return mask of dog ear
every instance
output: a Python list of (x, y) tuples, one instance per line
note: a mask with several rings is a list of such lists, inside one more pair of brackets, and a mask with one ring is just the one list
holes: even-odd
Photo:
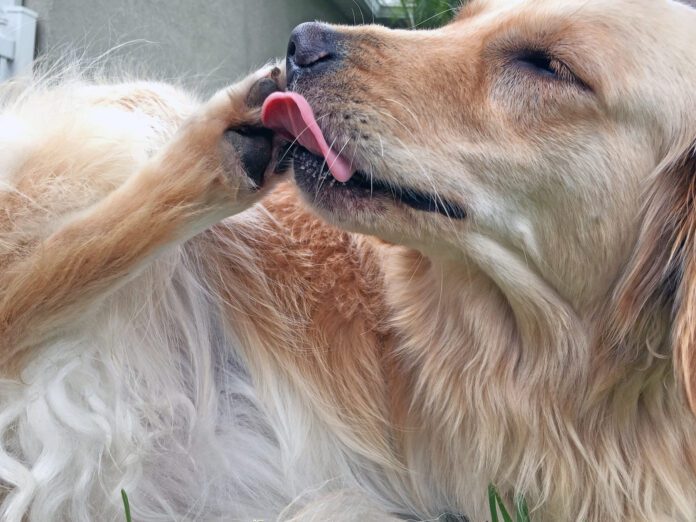
[(685, 397), (692, 411), (696, 414), (696, 143), (680, 154), (674, 154), (677, 160), (669, 162), (656, 177), (645, 208), (643, 222), (636, 247), (616, 291), (614, 305), (610, 314), (605, 345), (606, 355), (616, 359), (618, 353), (626, 362), (639, 360), (646, 343), (638, 341), (648, 332), (654, 331), (655, 319), (661, 317), (670, 321), (669, 335), (676, 378), (685, 388)]
[(696, 414), (696, 144), (675, 165), (675, 173), (686, 185), (686, 193), (682, 194), (681, 211), (677, 216), (679, 219), (671, 247), (674, 267), (677, 271), (677, 283), (673, 306), (672, 335), (674, 365), (677, 376), (684, 386), (688, 403), (692, 411)]
[[(672, 245), (672, 249), (677, 253), (678, 283), (674, 301), (672, 327), (673, 359), (677, 379), (683, 384), (687, 401), (693, 413), (696, 414), (696, 207), (696, 141), (675, 165), (674, 178), (681, 180), (686, 188), (686, 193), (682, 193), (682, 210), (679, 214), (678, 233), (674, 235), (677, 242)], [(677, 0), (690, 7), (696, 9), (696, 0)]]

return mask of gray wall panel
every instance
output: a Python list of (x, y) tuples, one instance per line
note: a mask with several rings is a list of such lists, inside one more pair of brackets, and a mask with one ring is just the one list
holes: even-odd
[(127, 42), (133, 42), (110, 52), (105, 62), (111, 65), (118, 64), (141, 75), (181, 81), (189, 85), (201, 85), (204, 91), (210, 91), (223, 85), (275, 56), (283, 56), (291, 29), (300, 22), (317, 19), (338, 23), (352, 22), (328, 0), (25, 0), (23, 5), (39, 13), (38, 52), (50, 62), (59, 56), (76, 53), (89, 60)]

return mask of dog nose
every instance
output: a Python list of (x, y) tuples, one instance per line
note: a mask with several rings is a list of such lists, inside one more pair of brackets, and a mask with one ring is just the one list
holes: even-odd
[(287, 68), (288, 84), (292, 84), (295, 77), (300, 73), (312, 72), (313, 73), (322, 72), (338, 62), (337, 33), (328, 25), (315, 22), (308, 22), (297, 26), (292, 32), (288, 46), (287, 55)]

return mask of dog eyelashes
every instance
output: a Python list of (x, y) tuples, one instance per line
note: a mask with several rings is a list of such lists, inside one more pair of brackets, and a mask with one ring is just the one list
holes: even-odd
[(575, 84), (584, 89), (589, 89), (586, 83), (581, 80), (565, 63), (555, 57), (545, 50), (533, 49), (527, 49), (517, 53), (513, 63), (529, 72), (544, 78), (561, 82)]

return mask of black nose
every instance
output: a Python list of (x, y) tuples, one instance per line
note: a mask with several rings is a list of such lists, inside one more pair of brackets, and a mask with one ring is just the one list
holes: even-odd
[(323, 72), (338, 62), (339, 58), (337, 43), (337, 34), (329, 25), (313, 22), (309, 22), (296, 26), (291, 35), (287, 52), (287, 68), (288, 84), (292, 85), (293, 81), (300, 73), (304, 74), (308, 72), (316, 73)]

